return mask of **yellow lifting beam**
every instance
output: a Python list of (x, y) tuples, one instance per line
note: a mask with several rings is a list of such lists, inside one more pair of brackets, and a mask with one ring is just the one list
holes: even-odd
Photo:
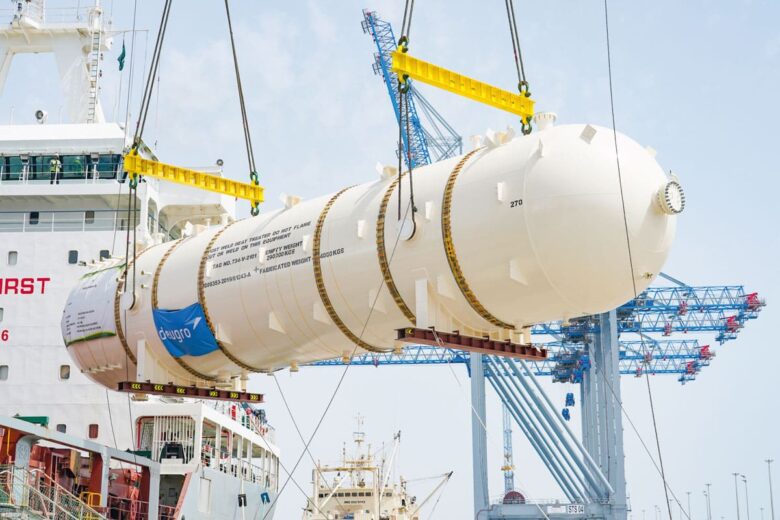
[(405, 47), (401, 46), (392, 53), (392, 65), (391, 70), (397, 74), (401, 83), (405, 83), (407, 78), (411, 78), (473, 100), (520, 116), (524, 124), (529, 124), (534, 112), (534, 101), (524, 93), (513, 93), (446, 69), (411, 56), (405, 52)]
[(241, 182), (196, 170), (188, 169), (142, 158), (135, 151), (124, 155), (124, 170), (132, 180), (140, 176), (147, 176), (184, 185), (250, 201), (254, 207), (264, 201), (264, 188), (259, 185)]

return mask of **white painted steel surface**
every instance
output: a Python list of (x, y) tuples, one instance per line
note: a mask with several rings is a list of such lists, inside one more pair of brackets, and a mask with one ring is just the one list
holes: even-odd
[[(397, 217), (397, 189), (387, 205), (384, 240), (393, 280), (404, 303), (417, 316), (417, 325), (517, 340), (521, 327), (543, 321), (595, 314), (615, 308), (646, 288), (661, 269), (673, 241), (677, 217), (663, 212), (658, 195), (670, 181), (651, 153), (629, 138), (618, 134), (625, 209), (633, 263), (630, 270), (612, 130), (586, 125), (556, 125), (500, 145), (501, 135), (484, 140), (489, 144), (466, 159), (451, 191), (451, 242), (471, 296), (462, 291), (448, 262), (442, 231), (442, 208), (445, 186), (461, 157), (415, 170), (416, 231), (410, 240), (397, 239), (400, 227)], [(317, 198), (254, 218), (238, 221), (225, 228), (212, 228), (177, 244), (159, 272), (158, 291), (160, 309), (180, 309), (199, 301), (199, 287), (221, 349), (204, 356), (185, 356), (178, 362), (170, 358), (154, 330), (151, 295), (160, 259), (171, 244), (160, 245), (138, 257), (135, 307), (127, 311), (126, 336), (132, 352), (140, 338), (150, 347), (144, 372), (163, 382), (196, 383), (195, 372), (224, 382), (247, 371), (271, 371), (294, 364), (351, 354), (355, 346), (350, 333), (366, 342), (365, 348), (393, 349), (395, 329), (412, 325), (389, 292), (378, 261), (376, 228), (381, 200), (396, 177), (392, 176), (348, 189), (335, 199), (323, 223), (321, 238), (321, 267), (326, 299), (318, 292), (312, 258), (316, 225), (332, 195)], [(78, 354), (85, 349), (118, 352), (127, 360), (117, 336), (70, 346), (83, 369), (90, 372), (90, 357)], [(89, 374), (109, 388), (127, 378), (124, 363), (118, 368)], [(403, 190), (405, 207), (410, 187), (405, 176)], [(347, 330), (341, 330), (332, 318), (334, 314)], [(495, 326), (495, 321), (506, 323), (512, 330)]]

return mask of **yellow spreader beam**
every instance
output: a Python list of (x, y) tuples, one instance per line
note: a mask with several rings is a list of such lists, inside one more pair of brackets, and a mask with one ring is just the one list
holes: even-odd
[(179, 167), (142, 158), (135, 153), (131, 152), (124, 156), (124, 170), (132, 178), (139, 176), (146, 176), (155, 178), (246, 200), (250, 201), (255, 206), (264, 201), (264, 190), (262, 186), (233, 180), (216, 175), (194, 170)]
[(391, 70), (397, 74), (403, 84), (408, 77), (470, 99), (520, 116), (525, 123), (530, 123), (530, 119), (534, 114), (534, 100), (521, 93), (513, 93), (432, 64), (411, 56), (403, 51), (402, 46), (392, 53), (392, 65)]

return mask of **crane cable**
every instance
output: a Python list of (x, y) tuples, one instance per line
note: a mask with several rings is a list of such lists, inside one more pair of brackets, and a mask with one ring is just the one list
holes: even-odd
[[(518, 91), (526, 97), (530, 97), (531, 94), (525, 72), (516, 20), (514, 5), (512, 0), (505, 0), (507, 16), (512, 42), (515, 64), (518, 80)], [(530, 134), (532, 129), (531, 124), (531, 117), (521, 120), (521, 130), (524, 135)]]
[[(133, 140), (132, 149), (136, 150), (140, 145), (148, 114), (154, 89), (154, 83), (158, 72), (161, 53), (169, 19), (172, 0), (166, 0), (164, 6), (153, 53), (152, 60), (141, 104), (139, 115)], [(242, 124), (250, 174), (250, 180), (253, 185), (259, 185), (259, 181), (255, 163), (244, 94), (241, 80), (233, 29), (228, 0), (225, 0), (225, 6), (234, 67), (236, 77), (239, 101), (241, 110)], [(251, 213), (255, 217), (259, 212), (258, 202), (252, 202)], [(137, 177), (131, 180), (130, 186), (134, 188), (137, 184)]]
[[(608, 72), (609, 95), (613, 138), (621, 204), (631, 281), (635, 300), (638, 296), (634, 270), (634, 266), (629, 229), (628, 225), (622, 176), (619, 154), (614, 103), (614, 96), (612, 76), (612, 65), (609, 26), (608, 0), (604, 0), (604, 14), (606, 41), (606, 49)], [(658, 458), (661, 479), (663, 484), (669, 518), (672, 520), (672, 514), (669, 496), (669, 488), (664, 467), (654, 403), (648, 370), (645, 370), (645, 378)], [(642, 341), (642, 351), (646, 352), (643, 339), (641, 335)]]
[[(260, 520), (267, 520), (277, 502), (291, 480), (294, 482), (293, 475), (297, 469), (315, 437), (320, 430), (327, 415), (331, 409), (336, 398), (337, 397), (352, 364), (348, 362), (344, 367), (328, 400), (323, 411), (318, 420), (304, 447), (292, 468), (288, 473), (288, 477), (284, 482), (274, 498), (271, 502), (266, 512)], [(367, 331), (369, 322), (374, 312), (385, 285), (384, 279), (380, 276), (380, 281), (377, 287), (376, 294), (372, 301), (366, 318), (357, 339), (362, 340)], [(398, 246), (400, 242), (402, 229), (398, 229), (391, 249), (388, 258), (388, 265), (392, 263)], [(349, 359), (353, 358), (359, 349), (359, 345), (357, 341), (349, 355)], [(407, 204), (403, 218), (406, 218), (409, 213), (411, 208), (411, 204)], [(256, 519), (259, 514), (259, 508), (253, 519)]]
[[(171, 8), (172, 0), (165, 0), (161, 19), (153, 52), (152, 59), (143, 94), (132, 145), (132, 150), (136, 150), (140, 145), (154, 89), (154, 84), (159, 66), (163, 42), (165, 37)], [(131, 187), (135, 181), (137, 186), (137, 179), (131, 180)]]
[[(406, 140), (405, 157), (409, 175), (411, 217), (413, 226), (417, 209), (414, 203), (413, 166), (411, 147), (411, 132), (409, 118), (409, 94), (411, 87), (408, 76), (398, 77), (398, 122), (399, 126), (398, 149), (397, 153), (398, 157), (398, 218), (400, 222), (402, 215), (402, 157), (404, 153), (404, 131)], [(404, 53), (408, 51), (409, 36), (414, 6), (414, 0), (406, 0), (398, 46)]]
[[(237, 85), (238, 94), (241, 112), (243, 130), (249, 169), (249, 176), (253, 185), (259, 185), (258, 175), (255, 162), (249, 124), (241, 79), (232, 23), (230, 13), (229, 0), (225, 0), (225, 8), (227, 19), (232, 53)], [(259, 212), (258, 202), (252, 202), (251, 211), (251, 216), (257, 216)]]

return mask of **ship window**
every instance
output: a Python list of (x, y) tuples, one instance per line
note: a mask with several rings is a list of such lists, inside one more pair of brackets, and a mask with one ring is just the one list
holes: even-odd
[(99, 425), (97, 424), (90, 424), (88, 428), (88, 435), (90, 439), (95, 439), (98, 437), (99, 429)]
[(116, 177), (117, 167), (119, 163), (120, 156), (111, 154), (101, 154), (97, 163), (97, 169), (99, 173), (99, 177), (102, 179), (110, 179)]
[(9, 367), (8, 365), (0, 365), (0, 381), (4, 381), (8, 379)]
[(4, 310), (1, 306), (0, 309), (0, 322), (4, 321), (3, 320), (4, 314)]
[(88, 210), (86, 211), (85, 212), (85, 224), (94, 224), (95, 220), (95, 211), (93, 210)]
[(29, 224), (32, 225), (37, 225), (39, 221), (40, 215), (39, 211), (34, 211), (29, 213)]
[(71, 264), (77, 264), (78, 262), (78, 251), (76, 250), (70, 250), (68, 253), (68, 263)]
[(59, 371), (59, 376), (61, 380), (68, 380), (70, 377), (70, 365), (64, 364), (66, 365), (61, 365)]
[(8, 262), (7, 260), (8, 265), (15, 265), (17, 264), (18, 256), (18, 252), (16, 251), (9, 251), (8, 254)]
[(100, 260), (102, 260), (110, 258), (110, 254), (109, 250), (105, 249), (104, 250), (100, 250), (99, 255)]
[(73, 156), (62, 156), (62, 178), (69, 178), (73, 179), (84, 178), (86, 169), (85, 168), (86, 161), (84, 156), (77, 155)]
[(23, 170), (24, 164), (20, 156), (12, 156), (7, 158), (7, 166), (6, 170), (9, 174), (7, 179), (18, 180)]
[(66, 433), (67, 429), (67, 426), (64, 424), (57, 424), (56, 426), (56, 430), (61, 433)]

